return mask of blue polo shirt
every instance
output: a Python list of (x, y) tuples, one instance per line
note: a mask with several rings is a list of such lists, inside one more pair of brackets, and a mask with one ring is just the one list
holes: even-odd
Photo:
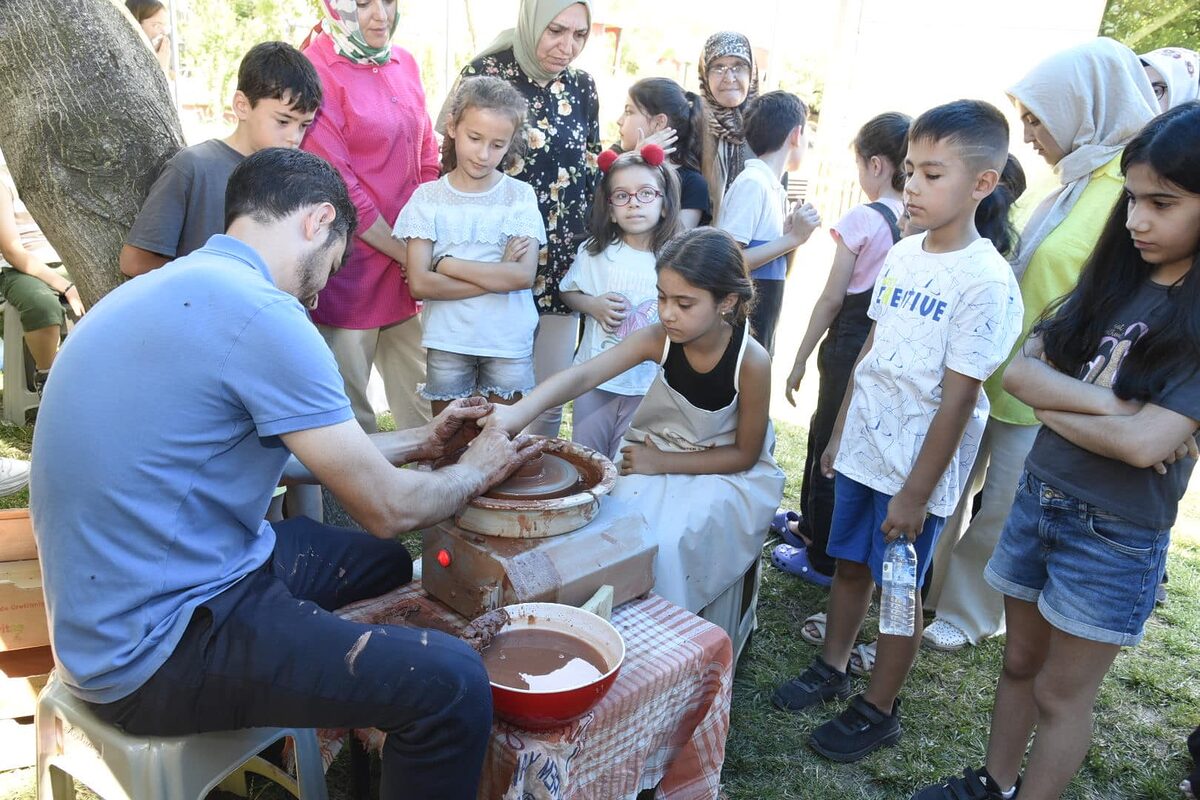
[(278, 435), (354, 419), (333, 356), (297, 299), (276, 288), (265, 264), (253, 249), (237, 239), (218, 235), (190, 255), (114, 289), (81, 320), (57, 358), (39, 410), (32, 455), (31, 509), (40, 555), (55, 659), (63, 681), (80, 697), (98, 703), (116, 702), (141, 686), (173, 652), (195, 609), (267, 561), (274, 547), (274, 533), (263, 517), (289, 454)]

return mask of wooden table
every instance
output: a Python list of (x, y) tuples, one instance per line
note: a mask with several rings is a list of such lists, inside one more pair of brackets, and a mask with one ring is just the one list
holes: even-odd
[[(564, 728), (541, 732), (524, 731), (497, 719), (484, 765), (479, 797), (544, 800), (611, 800), (634, 797), (641, 790), (657, 787), (656, 797), (668, 800), (717, 799), (729, 719), (733, 662), (731, 642), (723, 630), (655, 595), (615, 608), (612, 621), (626, 641), (626, 660), (610, 691), (585, 717)], [(407, 624), (457, 633), (469, 622), (424, 593), (417, 581), (381, 597), (348, 606), (337, 612), (345, 618), (373, 624), (387, 624), (404, 616)], [(343, 742), (346, 731), (321, 731), (321, 742), (328, 766)], [(358, 735), (369, 747), (378, 748), (384, 735), (378, 731), (359, 731)]]

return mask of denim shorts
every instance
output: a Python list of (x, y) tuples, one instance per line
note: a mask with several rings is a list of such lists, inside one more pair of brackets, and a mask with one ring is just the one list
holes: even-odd
[(478, 395), (485, 396), (493, 395), (506, 400), (529, 392), (535, 385), (532, 355), (517, 359), (459, 354), (431, 348), (427, 350), (426, 382), (418, 387), (419, 395), (428, 400), (451, 400)]
[[(887, 545), (881, 527), (886, 518), (891, 496), (837, 473), (834, 485), (835, 499), (827, 552), (833, 558), (869, 565), (876, 583), (882, 586), (882, 564)], [(913, 543), (917, 556), (917, 586), (922, 586), (931, 561), (930, 557), (944, 527), (946, 519), (928, 513), (922, 531)]]
[(1148, 528), (1102, 510), (1050, 486), (1026, 471), (1022, 476), (1010, 515), (983, 575), (989, 584), (1002, 594), (1037, 605), (1042, 616), (1055, 627), (1077, 637), (1118, 646), (1134, 646), (1142, 639), (1144, 623), (1154, 608), (1156, 588), (1163, 575), (1170, 530)]

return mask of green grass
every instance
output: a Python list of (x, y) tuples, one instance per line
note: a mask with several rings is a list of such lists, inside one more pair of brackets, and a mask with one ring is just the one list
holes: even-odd
[[(982, 762), (994, 688), (1003, 650), (1003, 641), (992, 641), (958, 654), (922, 652), (903, 695), (904, 735), (897, 747), (881, 751), (854, 765), (835, 765), (817, 756), (805, 745), (809, 732), (835, 710), (821, 709), (795, 715), (774, 710), (768, 699), (778, 684), (801, 671), (817, 652), (799, 637), (800, 622), (809, 614), (824, 609), (825, 592), (765, 566), (759, 612), (760, 626), (735, 676), (731, 728), (726, 755), (723, 796), (729, 800), (851, 800), (855, 798), (907, 798), (916, 787)], [(1183, 741), (1200, 720), (1200, 542), (1190, 534), (1177, 537), (1171, 548), (1171, 602), (1152, 616), (1143, 644), (1120, 655), (1100, 691), (1093, 746), (1080, 772), (1064, 796), (1073, 800), (1176, 800), (1178, 782), (1191, 769)], [(789, 477), (801, 474), (804, 460), (805, 431), (797, 426), (777, 422), (777, 457)], [(0, 772), (0, 800), (34, 798), (34, 770)], [(28, 454), (32, 429), (1, 426), (0, 455), (19, 456)], [(348, 798), (347, 758), (343, 754), (330, 773), (331, 798)], [(1200, 494), (1185, 497), (1181, 527), (1200, 524)], [(286, 797), (273, 787), (256, 785), (251, 795), (260, 800)], [(799, 481), (788, 483), (784, 506), (798, 507)], [(0, 499), (0, 507), (26, 505), (27, 492)], [(869, 620), (862, 640), (874, 638), (874, 620)], [(385, 416), (380, 427), (391, 427)]]

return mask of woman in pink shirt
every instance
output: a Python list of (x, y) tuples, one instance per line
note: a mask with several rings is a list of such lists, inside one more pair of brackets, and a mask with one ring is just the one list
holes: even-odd
[(424, 382), (425, 360), (418, 307), (403, 276), (404, 244), (390, 236), (395, 219), (419, 184), (439, 178), (439, 157), (417, 65), (410, 53), (389, 43), (397, 25), (397, 0), (350, 1), (324, 0), (326, 16), (301, 49), (319, 72), (325, 97), (301, 148), (327, 159), (342, 174), (358, 212), (359, 225), (346, 263), (321, 292), (312, 317), (334, 353), (358, 422), (368, 433), (376, 431), (375, 415), (367, 399), (366, 389), (372, 365), (377, 366), (383, 378), (387, 400), (398, 429), (416, 427), (429, 419), (429, 404), (416, 394), (417, 384)]

